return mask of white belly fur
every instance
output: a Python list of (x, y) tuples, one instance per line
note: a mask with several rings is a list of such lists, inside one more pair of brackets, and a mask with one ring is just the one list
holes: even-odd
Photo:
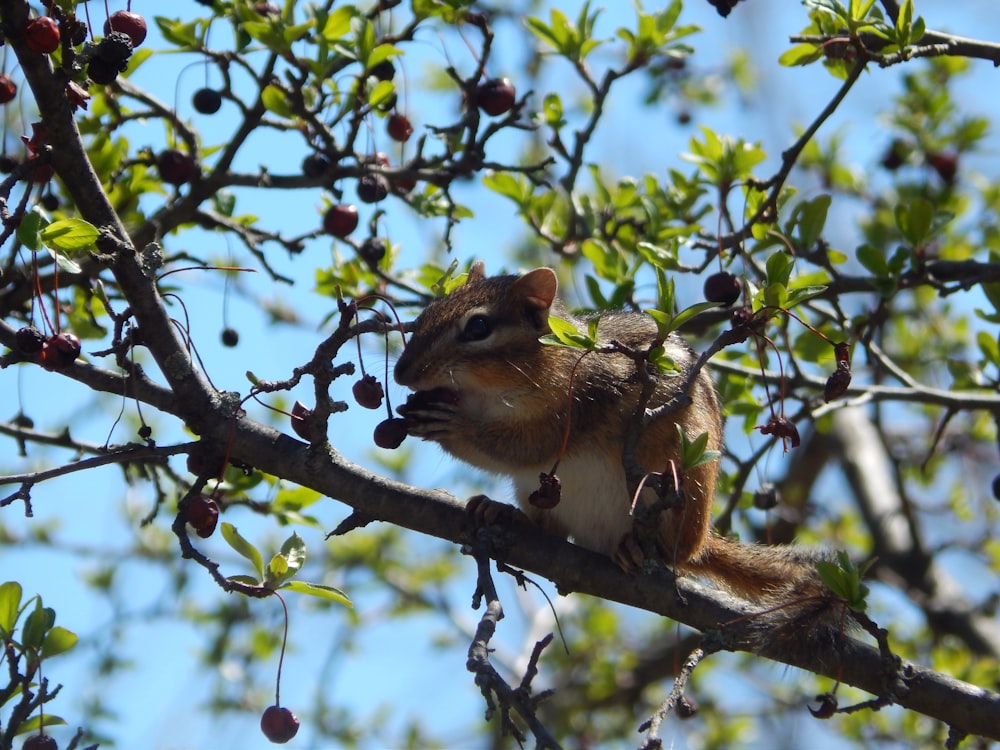
[(561, 500), (553, 509), (541, 511), (528, 505), (528, 496), (539, 487), (539, 469), (521, 471), (513, 476), (517, 502), (532, 517), (540, 513), (551, 515), (554, 522), (566, 530), (576, 544), (609, 556), (614, 554), (623, 538), (630, 529), (632, 521), (629, 512), (631, 501), (628, 495), (624, 471), (620, 460), (609, 460), (606, 455), (583, 452), (562, 460), (556, 473), (561, 483)]

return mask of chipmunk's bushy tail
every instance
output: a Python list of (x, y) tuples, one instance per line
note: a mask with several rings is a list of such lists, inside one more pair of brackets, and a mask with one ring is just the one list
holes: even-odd
[(779, 640), (793, 632), (799, 634), (840, 631), (849, 626), (846, 602), (827, 587), (818, 572), (816, 563), (830, 557), (809, 549), (795, 546), (747, 544), (711, 534), (697, 556), (680, 566), (680, 571), (709, 579), (720, 587), (763, 608), (759, 615), (750, 617), (758, 621), (761, 628), (772, 630), (772, 639)]

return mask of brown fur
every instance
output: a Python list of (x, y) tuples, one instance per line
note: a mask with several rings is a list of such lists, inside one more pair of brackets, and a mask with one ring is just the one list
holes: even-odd
[[(587, 329), (587, 321), (573, 319), (556, 298), (555, 273), (540, 268), (521, 276), (485, 277), (477, 265), (466, 284), (447, 297), (432, 302), (417, 320), (412, 337), (395, 368), (396, 381), (418, 392), (401, 410), (412, 434), (434, 441), (462, 461), (514, 478), (518, 505), (539, 525), (622, 561), (622, 544), (634, 530), (630, 513), (632, 497), (623, 467), (623, 451), (642, 388), (636, 362), (622, 353), (600, 353), (540, 344), (538, 338), (549, 332), (549, 313)], [(733, 593), (766, 604), (829, 596), (808, 555), (796, 549), (745, 545), (711, 534), (711, 514), (718, 468), (714, 461), (685, 471), (681, 479), (682, 505), (655, 515), (659, 528), (656, 540), (666, 562), (681, 572), (707, 577)], [(690, 441), (708, 432), (708, 451), (721, 449), (722, 423), (717, 396), (704, 370), (692, 383), (689, 406), (661, 416), (641, 431), (635, 457), (646, 472), (680, 471), (679, 424)], [(656, 324), (643, 313), (612, 313), (599, 319), (598, 334), (601, 344), (619, 343), (640, 350), (656, 341)], [(647, 409), (665, 404), (675, 396), (696, 358), (681, 338), (672, 335), (662, 343), (682, 372), (676, 376), (650, 374), (658, 380)], [(539, 473), (548, 471), (558, 458), (564, 496), (555, 508), (542, 510), (528, 502)], [(455, 405), (433, 400), (434, 388), (456, 393)], [(565, 453), (559, 456), (568, 417), (572, 421)]]

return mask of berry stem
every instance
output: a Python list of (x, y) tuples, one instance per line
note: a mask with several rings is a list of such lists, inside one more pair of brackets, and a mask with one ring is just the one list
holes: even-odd
[(35, 295), (38, 301), (38, 306), (41, 311), (47, 332), (51, 334), (55, 332), (48, 314), (46, 307), (38, 273), (37, 254), (32, 252), (32, 268), (35, 285)]
[(87, 23), (87, 26), (90, 36), (92, 42), (94, 38), (93, 26), (89, 13), (89, 6), (87, 3), (83, 3), (84, 10)]
[(275, 705), (280, 706), (280, 683), (288, 631), (288, 623), (289, 617), (286, 603), (282, 596), (276, 590), (274, 593), (280, 601), (284, 611), (284, 626), (282, 642), (279, 657), (277, 672), (275, 696)]
[(564, 455), (567, 447), (571, 429), (572, 415), (573, 391), (577, 370), (585, 357), (592, 353), (593, 350), (586, 350), (579, 358), (574, 365), (571, 371), (567, 391), (567, 407), (566, 418), (562, 442), (554, 464), (550, 472), (550, 476), (556, 474), (558, 466)]

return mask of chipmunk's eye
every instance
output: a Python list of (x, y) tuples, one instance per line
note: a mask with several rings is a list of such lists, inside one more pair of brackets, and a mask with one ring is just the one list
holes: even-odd
[(493, 327), (492, 323), (486, 315), (481, 314), (477, 314), (472, 316), (467, 320), (462, 333), (463, 340), (468, 341), (480, 341), (485, 339), (492, 333)]

